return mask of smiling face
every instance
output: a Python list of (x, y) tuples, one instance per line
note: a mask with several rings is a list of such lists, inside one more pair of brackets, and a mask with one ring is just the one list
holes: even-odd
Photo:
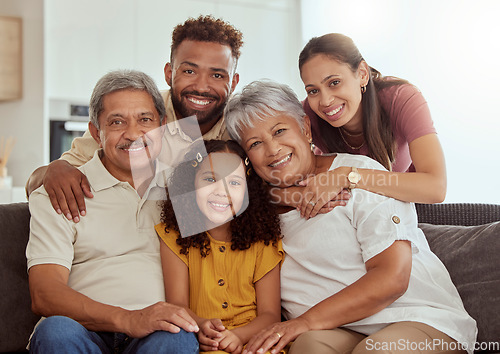
[(315, 113), (334, 127), (339, 127), (344, 126), (348, 129), (354, 131), (358, 131), (362, 128), (361, 87), (367, 85), (369, 77), (368, 68), (365, 61), (362, 61), (357, 71), (353, 72), (349, 66), (325, 55), (319, 54), (306, 61), (301, 69), (301, 77), (304, 84), (310, 106)]
[(196, 198), (196, 202), (200, 210), (207, 219), (207, 228), (210, 229), (221, 225), (231, 220), (242, 211), (244, 204), (247, 189), (246, 184), (246, 180), (245, 169), (240, 157), (233, 153), (218, 152), (209, 154), (200, 165), (195, 178)]
[(103, 150), (102, 162), (108, 171), (115, 177), (121, 181), (130, 181), (132, 177), (132, 167), (138, 170), (151, 169), (152, 161), (159, 155), (161, 148), (161, 141), (163, 130), (160, 126), (160, 118), (150, 94), (145, 91), (124, 89), (107, 94), (103, 98), (103, 109), (99, 116), (99, 131), (92, 123), (88, 123), (90, 132)]
[(165, 65), (165, 78), (171, 89), (173, 106), (179, 119), (194, 115), (196, 115), (202, 134), (211, 129), (221, 117), (230, 94), (236, 86), (239, 80), (238, 74), (234, 73), (237, 60), (233, 57), (230, 46), (212, 42), (204, 42), (185, 40), (175, 50), (173, 62)]
[(304, 131), (300, 126), (296, 119), (285, 114), (280, 114), (273, 117), (267, 117), (263, 120), (255, 119), (253, 127), (244, 127), (241, 132), (241, 144), (248, 156), (257, 174), (266, 181), (276, 186), (283, 187), (287, 187), (295, 184), (314, 171), (314, 156), (310, 149), (310, 141), (311, 137), (310, 130), (309, 121), (306, 116)]

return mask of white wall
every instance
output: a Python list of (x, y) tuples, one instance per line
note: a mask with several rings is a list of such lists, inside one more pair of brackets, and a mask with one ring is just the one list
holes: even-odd
[(16, 137), (16, 144), (7, 166), (9, 173), (13, 178), (13, 186), (24, 186), (27, 179), (35, 167), (40, 166), (43, 162), (44, 151), (45, 147), (44, 140), (48, 138), (48, 133), (46, 127), (43, 123), (44, 105), (44, 72), (43, 67), (44, 63), (43, 52), (43, 0), (0, 0), (0, 15), (21, 17), (23, 21), (23, 96), (20, 100), (6, 102), (0, 102), (0, 135), (5, 137), (12, 136)]
[(497, 18), (500, 11), (500, 0), (423, 0), (417, 1), (381, 0), (336, 1), (330, 0), (308, 0), (302, 2), (303, 45), (312, 37), (331, 32), (340, 32), (353, 38), (368, 64), (376, 68), (384, 74), (398, 76), (409, 80), (420, 88), (428, 102), (445, 153), (448, 176), (448, 192), (445, 202), (473, 202), (500, 203), (500, 187), (497, 183), (497, 177), (500, 173), (500, 115), (498, 108), (500, 77), (498, 62), (500, 55), (500, 42), (497, 38), (500, 33), (500, 23)]
[(288, 83), (299, 91), (302, 86), (298, 76), (297, 60), (300, 49), (300, 28), (298, 24), (300, 0), (107, 0), (46, 0), (46, 36), (48, 97), (53, 98), (70, 98), (80, 100), (87, 100), (97, 80), (109, 70), (121, 68), (132, 68), (144, 71), (153, 77), (162, 90), (168, 88), (164, 80), (163, 70), (165, 63), (169, 61), (172, 29), (178, 24), (183, 22), (189, 17), (210, 14), (228, 21), (244, 33), (244, 44), (238, 68), (241, 79), (237, 89), (241, 89), (248, 82), (265, 77)]

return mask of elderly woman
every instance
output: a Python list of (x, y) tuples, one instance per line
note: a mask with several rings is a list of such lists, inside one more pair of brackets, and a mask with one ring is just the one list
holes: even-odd
[[(413, 205), (355, 188), (359, 178), (355, 168), (384, 169), (378, 162), (364, 156), (344, 154), (314, 155), (312, 151), (310, 124), (297, 97), (289, 87), (268, 81), (252, 82), (229, 101), (225, 114), (229, 133), (246, 151), (254, 171), (270, 184), (282, 188), (294, 186), (307, 177), (332, 170), (340, 166), (353, 166), (349, 179), (352, 196), (347, 205), (309, 219), (301, 218), (298, 210), (285, 208), (281, 216), (284, 248), (286, 255), (281, 272), (283, 314), (288, 320), (268, 327), (251, 340), (244, 353), (260, 353), (268, 350), (279, 351), (292, 341), (290, 354), (307, 353), (379, 352), (384, 350), (435, 353), (472, 351), (477, 331), (475, 322), (467, 313), (445, 267), (430, 250), (423, 233), (417, 226), (416, 212)], [(329, 193), (329, 187), (335, 183), (328, 179), (329, 173), (323, 173), (324, 178), (318, 180), (315, 186), (308, 185), (314, 197)]]

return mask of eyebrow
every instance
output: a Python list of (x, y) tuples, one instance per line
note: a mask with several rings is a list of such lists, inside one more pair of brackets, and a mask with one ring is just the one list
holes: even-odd
[[(209, 69), (212, 71), (217, 72), (221, 72), (228, 75), (229, 74), (226, 70), (222, 68), (210, 67)], [(184, 61), (180, 64), (183, 65), (184, 64), (195, 68), (199, 68), (199, 65), (195, 63), (188, 61)]]
[[(330, 75), (324, 78), (321, 82), (321, 84), (325, 83), (325, 82), (334, 77), (340, 77), (340, 75), (335, 74), (331, 74), (333, 75)], [(311, 86), (315, 86), (313, 84), (309, 84), (304, 87), (306, 88)]]
[[(220, 174), (216, 173), (212, 172), (214, 171), (207, 170), (207, 171), (201, 173), (201, 176), (207, 175), (210, 176), (221, 179), (220, 178)], [(224, 177), (225, 178), (229, 178), (227, 177), (242, 179), (240, 180), (244, 180), (246, 179), (238, 175), (234, 174), (230, 174)]]
[[(286, 123), (279, 122), (277, 123), (271, 127), (270, 131), (271, 131), (277, 126), (281, 124), (285, 124)], [(257, 137), (251, 137), (247, 139), (246, 139), (245, 143), (246, 143), (252, 139), (257, 139)]]

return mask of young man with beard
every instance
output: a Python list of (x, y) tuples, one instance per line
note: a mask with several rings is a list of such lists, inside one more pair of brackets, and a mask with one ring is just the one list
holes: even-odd
[[(239, 81), (239, 76), (235, 71), (243, 42), (241, 32), (228, 23), (210, 16), (201, 16), (196, 19), (191, 18), (173, 29), (170, 62), (165, 65), (165, 79), (171, 89), (163, 93), (165, 103), (167, 110), (167, 126), (163, 139), (162, 151), (158, 160), (168, 166), (173, 166), (178, 162), (188, 147), (197, 139), (229, 139), (226, 129), (223, 114), (226, 103)], [(27, 182), (26, 189), (28, 195), (35, 189), (43, 184), (49, 195), (52, 205), (57, 212), (65, 215), (68, 220), (79, 221), (80, 215), (85, 215), (86, 211), (84, 196), (92, 198), (88, 180), (75, 168), (82, 165), (92, 157), (97, 145), (87, 130), (82, 138), (76, 138), (73, 142), (71, 150), (64, 153), (59, 160), (35, 170)]]

